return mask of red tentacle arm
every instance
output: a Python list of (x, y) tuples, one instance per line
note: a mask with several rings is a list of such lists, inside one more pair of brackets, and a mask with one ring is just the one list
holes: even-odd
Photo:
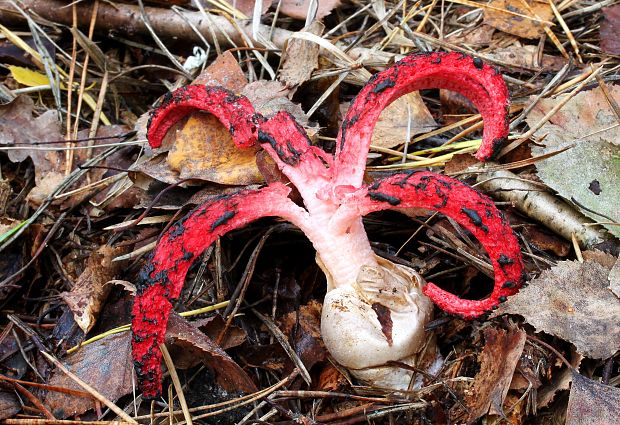
[(332, 220), (332, 226), (336, 229), (345, 228), (347, 222), (357, 217), (374, 211), (403, 208), (424, 208), (440, 212), (453, 219), (473, 234), (481, 243), (488, 254), (495, 273), (495, 282), (493, 292), (484, 300), (464, 300), (428, 282), (423, 292), (436, 304), (445, 311), (470, 319), (478, 317), (492, 310), (507, 297), (516, 293), (524, 280), (522, 259), (517, 239), (505, 218), (489, 198), (470, 187), (454, 179), (428, 172), (413, 172), (396, 174), (377, 181), (371, 186), (365, 187), (347, 196), (341, 207)]
[(336, 144), (336, 173), (337, 185), (346, 185), (361, 186), (365, 166), (373, 130), (380, 114), (389, 104), (399, 97), (413, 91), (432, 88), (441, 88), (458, 92), (471, 100), (482, 116), (484, 122), (483, 141), (475, 157), (481, 160), (487, 160), (496, 154), (508, 135), (508, 116), (509, 96), (507, 88), (500, 74), (477, 58), (457, 53), (444, 53), (436, 52), (408, 56), (385, 71), (375, 74), (353, 101), (343, 121)]
[(261, 145), (275, 161), (278, 167), (296, 187), (304, 199), (305, 204), (309, 211), (315, 211), (323, 201), (317, 198), (317, 194), (324, 187), (331, 184), (331, 175), (334, 157), (316, 146), (312, 146), (305, 130), (288, 112), (278, 112), (277, 114), (260, 125), (258, 132), (258, 138)]
[(187, 85), (167, 94), (156, 105), (152, 112), (147, 125), (147, 137), (151, 147), (156, 148), (160, 146), (168, 130), (177, 122), (192, 112), (200, 110), (213, 114), (230, 132), (237, 147), (246, 147), (253, 146), (257, 139), (257, 125), (265, 119), (256, 112), (248, 99), (221, 87), (216, 87), (196, 85)]
[(172, 304), (178, 297), (191, 264), (220, 236), (259, 218), (269, 216), (279, 216), (295, 224), (302, 229), (306, 228), (306, 212), (286, 197), (291, 190), (278, 182), (259, 190), (248, 190), (204, 204), (195, 209), (174, 225), (162, 236), (152, 256), (141, 271), (136, 296), (134, 300), (132, 329), (133, 333), (132, 349), (136, 370), (145, 397), (150, 398), (158, 396), (161, 391), (161, 353), (158, 345), (164, 342), (165, 332)]

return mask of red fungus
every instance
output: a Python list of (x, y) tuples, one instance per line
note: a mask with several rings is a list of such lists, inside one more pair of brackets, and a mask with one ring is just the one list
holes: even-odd
[[(421, 290), (437, 305), (450, 313), (470, 319), (484, 315), (518, 290), (523, 280), (523, 267), (518, 242), (507, 222), (489, 198), (457, 180), (427, 172), (397, 173), (365, 186), (362, 181), (372, 130), (381, 111), (395, 99), (408, 92), (425, 88), (440, 87), (459, 92), (470, 98), (479, 110), (485, 123), (483, 142), (477, 154), (478, 159), (486, 160), (495, 153), (507, 135), (508, 92), (501, 76), (477, 59), (455, 53), (432, 53), (408, 57), (373, 77), (356, 98), (343, 121), (334, 157), (311, 144), (304, 130), (289, 113), (281, 112), (268, 120), (256, 113), (246, 98), (236, 96), (223, 88), (187, 86), (168, 95), (152, 114), (148, 130), (149, 143), (158, 147), (167, 130), (190, 111), (198, 109), (211, 113), (230, 129), (234, 141), (240, 148), (259, 142), (303, 196), (304, 208), (288, 199), (289, 188), (276, 182), (258, 190), (244, 191), (209, 202), (193, 210), (165, 233), (141, 273), (133, 311), (133, 357), (145, 397), (155, 397), (161, 390), (160, 349), (173, 300), (178, 298), (187, 272), (193, 261), (221, 235), (261, 217), (279, 216), (295, 224), (307, 235), (317, 252), (317, 261), (327, 274), (329, 295), (344, 296), (338, 302), (348, 302), (363, 315), (375, 310), (372, 327), (378, 327), (382, 340), (368, 345), (382, 358), (380, 363), (368, 363), (366, 354), (349, 361), (331, 341), (341, 336), (324, 336), (329, 349), (338, 361), (354, 369), (362, 369), (409, 356), (419, 350), (415, 346), (424, 334), (423, 325), (407, 321), (407, 314), (416, 314), (428, 321), (432, 309), (420, 292), (421, 280), (413, 271), (375, 257), (363, 227), (362, 216), (372, 211), (417, 207), (438, 211), (453, 219), (472, 233), (487, 251), (495, 272), (495, 286), (490, 296), (482, 300), (464, 300), (429, 283)], [(360, 280), (367, 279), (370, 271), (400, 291), (393, 299), (377, 301), (377, 294), (385, 293), (374, 284), (360, 289)], [(336, 314), (325, 299), (323, 318)], [(348, 318), (335, 318), (344, 324)]]

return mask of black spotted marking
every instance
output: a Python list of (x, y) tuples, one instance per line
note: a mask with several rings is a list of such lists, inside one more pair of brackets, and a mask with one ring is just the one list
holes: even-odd
[[(350, 119), (346, 120), (344, 120), (341, 126), (341, 134), (340, 151), (342, 151), (346, 142), (346, 133), (348, 129), (352, 126), (356, 124), (359, 119), (359, 115), (355, 113)], [(352, 106), (355, 102), (355, 98), (351, 103)], [(374, 74), (377, 75), (379, 74)]]
[(489, 158), (490, 160), (495, 159), (505, 144), (507, 140), (506, 138), (502, 137), (493, 140), (491, 144), (491, 154)]
[(478, 70), (482, 70), (484, 65), (483, 61), (478, 57), (474, 57), (473, 59), (473, 63), (476, 69), (477, 68)]
[(393, 87), (397, 84), (396, 83), (395, 79), (387, 77), (382, 81), (377, 84), (376, 85), (371, 91), (372, 94), (379, 94), (388, 89)]
[(155, 266), (152, 260), (153, 258), (153, 252), (147, 257), (147, 261), (140, 271), (138, 277), (136, 284), (136, 291), (138, 296), (144, 293), (149, 288), (153, 286), (160, 285), (164, 287), (168, 285), (169, 281), (168, 275), (166, 269), (153, 274), (155, 270)]
[(296, 163), (298, 163), (302, 154), (303, 153), (299, 151), (294, 148), (293, 144), (289, 141), (287, 141), (287, 147), (293, 158), (295, 158)]
[(501, 296), (498, 298), (500, 303), (503, 303), (507, 301), (507, 297), (505, 296)]
[(259, 129), (258, 134), (258, 139), (260, 143), (268, 143), (274, 150), (282, 162), (288, 165), (293, 166), (298, 165), (299, 161), (299, 157), (294, 156), (296, 155), (287, 156), (281, 144), (278, 143), (274, 137), (267, 133)]
[(502, 286), (502, 288), (509, 289), (516, 287), (516, 286), (515, 282), (511, 281), (506, 281)]
[(133, 337), (132, 338), (135, 343), (140, 343), (145, 341), (146, 339), (146, 338), (136, 333), (133, 333)]
[(486, 233), (488, 233), (488, 227), (482, 223), (484, 222), (478, 213), (478, 212), (472, 209), (464, 208), (465, 207), (461, 208), (461, 212), (467, 216), (469, 218), (473, 225), (479, 228)]
[(181, 246), (181, 250), (183, 253), (183, 257), (182, 255), (181, 261), (185, 262), (189, 261), (194, 257), (194, 253), (191, 252), (186, 250), (187, 249), (183, 246)]
[(386, 202), (393, 206), (398, 206), (401, 202), (402, 201), (398, 198), (381, 192), (374, 191), (370, 192), (369, 190), (368, 195), (372, 200), (383, 202)]
[(186, 229), (185, 229), (183, 221), (179, 221), (171, 226), (167, 236), (171, 241), (176, 239), (184, 234)]
[(442, 60), (442, 57), (438, 55), (431, 59), (431, 63), (434, 64), (440, 64)]
[(397, 186), (404, 190), (405, 186), (409, 184), (409, 179), (415, 174), (422, 171), (418, 170), (407, 170), (398, 174), (404, 174), (404, 177), (398, 181), (392, 182), (392, 186), (393, 185)]
[(235, 103), (239, 101), (242, 97), (242, 96), (234, 94), (234, 93), (227, 90), (227, 95), (224, 99), (224, 102), (229, 103)]
[(514, 260), (504, 254), (501, 254), (498, 259), (498, 262), (502, 269), (506, 267), (507, 266), (514, 264)]
[(230, 220), (236, 215), (236, 211), (230, 210), (225, 212), (211, 224), (210, 231), (212, 232), (217, 228), (225, 224)]
[(492, 308), (492, 310), (496, 310), (500, 307), (498, 305), (494, 305), (490, 308)]

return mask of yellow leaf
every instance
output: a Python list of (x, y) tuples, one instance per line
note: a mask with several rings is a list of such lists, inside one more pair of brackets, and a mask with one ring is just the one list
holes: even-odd
[(50, 81), (46, 75), (40, 72), (31, 70), (27, 68), (23, 67), (15, 66), (9, 66), (9, 69), (13, 78), (19, 83), (26, 86), (31, 87), (47, 85), (50, 85)]

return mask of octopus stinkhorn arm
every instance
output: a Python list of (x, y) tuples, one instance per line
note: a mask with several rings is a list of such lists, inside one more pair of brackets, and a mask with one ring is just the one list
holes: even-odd
[(445, 311), (470, 320), (490, 312), (509, 296), (516, 293), (523, 280), (523, 266), (518, 242), (507, 221), (489, 198), (458, 180), (428, 172), (420, 172), (398, 173), (376, 181), (372, 184), (346, 196), (341, 207), (332, 220), (332, 226), (338, 228), (356, 217), (380, 210), (406, 208), (423, 208), (440, 212), (456, 221), (473, 234), (481, 243), (487, 252), (494, 268), (495, 284), (492, 293), (484, 300), (465, 300), (445, 291), (431, 283), (427, 283), (423, 291), (435, 304)]
[(242, 191), (199, 206), (170, 228), (161, 238), (155, 250), (140, 274), (133, 309), (132, 344), (133, 356), (137, 372), (145, 397), (153, 397), (159, 395), (161, 388), (161, 353), (159, 346), (164, 340), (166, 327), (173, 301), (178, 298), (188, 271), (192, 263), (219, 237), (234, 229), (241, 227), (261, 217), (276, 216), (282, 217), (303, 229), (306, 212), (287, 197), (291, 190), (278, 182), (261, 189)]
[[(412, 364), (425, 338), (424, 324), (432, 317), (432, 301), (448, 312), (467, 318), (479, 317), (516, 292), (522, 282), (522, 263), (518, 243), (507, 222), (489, 199), (457, 180), (427, 172), (393, 174), (365, 187), (362, 180), (373, 127), (381, 111), (397, 97), (413, 90), (440, 87), (457, 91), (470, 98), (483, 116), (485, 126), (482, 145), (476, 157), (483, 160), (492, 156), (507, 134), (507, 90), (500, 75), (476, 59), (454, 53), (434, 53), (408, 57), (375, 77), (363, 88), (347, 114), (337, 141), (335, 157), (312, 145), (303, 129), (290, 114), (280, 112), (268, 120), (256, 112), (248, 100), (219, 87), (186, 86), (165, 97), (152, 114), (147, 133), (151, 146), (158, 147), (169, 128), (190, 111), (203, 110), (216, 116), (230, 131), (236, 146), (245, 147), (260, 143), (303, 197), (303, 208), (288, 198), (289, 189), (281, 184), (271, 184), (259, 190), (245, 191), (210, 202), (195, 209), (165, 233), (141, 273), (133, 311), (133, 356), (145, 396), (152, 397), (161, 392), (160, 350), (172, 301), (178, 298), (186, 274), (193, 260), (221, 235), (263, 216), (277, 216), (292, 222), (303, 231), (316, 249), (317, 261), (327, 276), (328, 288), (323, 310), (322, 329), (326, 345), (336, 360), (362, 379), (393, 388), (408, 388), (411, 372), (385, 365), (393, 361)], [(495, 271), (495, 288), (485, 300), (464, 300), (424, 281), (415, 271), (376, 257), (371, 248), (361, 220), (365, 214), (383, 209), (420, 207), (438, 211), (460, 223), (478, 239), (488, 254)]]
[(509, 94), (502, 76), (493, 68), (483, 63), (480, 59), (460, 54), (435, 52), (408, 56), (391, 67), (375, 75), (356, 97), (344, 118), (336, 144), (336, 163), (337, 185), (352, 185), (358, 188), (362, 181), (366, 160), (366, 155), (370, 146), (373, 129), (383, 109), (400, 96), (413, 91), (432, 88), (441, 88), (457, 92), (471, 100), (482, 116), (484, 122), (483, 141), (475, 157), (481, 160), (488, 160), (496, 154), (508, 136), (507, 113), (509, 102)]

